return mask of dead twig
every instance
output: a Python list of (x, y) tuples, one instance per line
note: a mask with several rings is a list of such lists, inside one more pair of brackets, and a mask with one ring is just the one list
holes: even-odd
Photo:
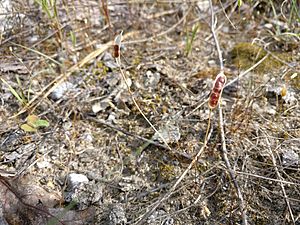
[(231, 165), (228, 158), (225, 135), (224, 128), (223, 119), (223, 115), (221, 106), (219, 104), (219, 123), (221, 135), (221, 140), (222, 146), (221, 150), (222, 154), (222, 157), (225, 162), (225, 164), (229, 173), (230, 177), (231, 178), (237, 193), (237, 195), (239, 199), (239, 204), (240, 210), (242, 215), (243, 225), (247, 225), (247, 214), (246, 207), (244, 201), (243, 196), (237, 181), (235, 177), (235, 173), (231, 166)]
[(225, 88), (231, 85), (240, 79), (253, 70), (258, 66), (265, 60), (266, 60), (269, 55), (269, 54), (268, 52), (265, 56), (252, 66), (240, 74), (235, 78), (226, 84), (224, 88)]
[(132, 132), (127, 131), (124, 129), (113, 125), (102, 120), (100, 120), (96, 118), (89, 116), (85, 117), (85, 118), (98, 124), (104, 125), (105, 126), (122, 133), (131, 137), (136, 138), (145, 142), (148, 142), (155, 146), (165, 149), (169, 150), (170, 149), (166, 146), (150, 139), (145, 138), (139, 135), (131, 133)]
[[(99, 124), (126, 135), (143, 141), (151, 144), (155, 146), (159, 147), (163, 149), (170, 150), (166, 145), (162, 144), (151, 139), (146, 138), (136, 134), (134, 134), (120, 127), (114, 126), (113, 124), (105, 122), (106, 121), (102, 120), (89, 116), (84, 117), (84, 118), (93, 122), (97, 124)], [(194, 157), (186, 153), (172, 149), (171, 153), (179, 157), (181, 157), (188, 161), (192, 161), (193, 158)], [(0, 173), (1, 175), (1, 171), (0, 169)]]
[(220, 66), (220, 70), (222, 70), (219, 72), (224, 72), (224, 67), (222, 53), (220, 47), (215, 30), (215, 27), (217, 23), (217, 21), (215, 21), (215, 17), (213, 8), (212, 1), (210, 0), (209, 3), (210, 1), (211, 17), (211, 30), (215, 43), (219, 59)]
[(256, 178), (265, 180), (269, 181), (280, 182), (284, 184), (291, 185), (299, 186), (300, 188), (300, 183), (296, 183), (284, 180), (274, 179), (275, 178), (270, 178), (263, 176), (252, 173), (241, 172), (239, 171), (234, 171), (238, 174), (243, 175), (248, 177), (249, 176), (254, 177)]

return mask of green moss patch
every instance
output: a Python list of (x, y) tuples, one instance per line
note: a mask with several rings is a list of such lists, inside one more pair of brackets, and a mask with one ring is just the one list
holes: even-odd
[[(234, 65), (241, 69), (248, 69), (260, 60), (267, 55), (267, 51), (257, 45), (245, 42), (241, 42), (241, 43), (236, 44), (230, 53), (231, 58)], [(289, 62), (293, 59), (292, 58), (291, 54), (287, 53), (285, 53), (271, 52), (267, 59), (264, 60), (260, 65), (255, 68), (255, 72), (259, 73), (263, 73), (272, 71), (279, 68), (283, 65), (284, 65), (284, 62)]]

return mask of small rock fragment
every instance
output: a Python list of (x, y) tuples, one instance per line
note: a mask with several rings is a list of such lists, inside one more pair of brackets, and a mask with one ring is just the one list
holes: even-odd
[(158, 72), (153, 73), (151, 70), (148, 70), (146, 73), (145, 77), (144, 84), (146, 88), (155, 88), (159, 82), (160, 80), (160, 73)]
[(201, 12), (205, 12), (209, 9), (210, 5), (209, 7), (209, 1), (205, 0), (201, 1), (198, 1), (197, 4), (198, 8), (200, 11)]
[(104, 61), (104, 65), (109, 68), (112, 69), (118, 68), (118, 64), (116, 62), (114, 58), (109, 52), (105, 52), (102, 59)]
[[(168, 123), (160, 129), (158, 133), (155, 133), (153, 138), (154, 140), (158, 140), (161, 142), (167, 141), (165, 142), (170, 143), (178, 142), (180, 139), (181, 135), (179, 127), (173, 124), (169, 123)], [(163, 138), (164, 140), (161, 139)]]
[(69, 90), (74, 88), (74, 85), (72, 83), (68, 82), (64, 82), (62, 83), (55, 88), (53, 92), (52, 92), (50, 96), (53, 100), (57, 100), (63, 97), (65, 93)]
[(81, 183), (88, 183), (89, 181), (87, 177), (85, 175), (81, 174), (72, 173), (70, 174), (69, 175), (67, 179), (68, 179), (68, 188), (69, 190), (73, 190)]
[(47, 168), (51, 168), (52, 166), (52, 164), (48, 161), (44, 160), (42, 161), (38, 161), (36, 164), (38, 169)]
[(212, 60), (210, 60), (207, 62), (209, 67), (215, 67), (217, 65), (216, 61), (211, 59)]
[(147, 70), (145, 74), (142, 76), (136, 82), (135, 80), (135, 85), (138, 89), (149, 90), (149, 89), (151, 90), (155, 89), (160, 81), (161, 76), (160, 74), (162, 73), (158, 72), (152, 72), (152, 70)]
[(115, 88), (119, 82), (121, 77), (120, 76), (118, 73), (108, 73), (105, 78), (106, 85), (107, 83), (109, 87), (110, 88)]
[(100, 183), (94, 184), (96, 183), (90, 182), (92, 183), (81, 183), (78, 185), (76, 187), (73, 191), (65, 193), (65, 198), (64, 196), (65, 201), (69, 203), (73, 201), (74, 202), (76, 203), (76, 208), (80, 210), (83, 210), (88, 208), (92, 205), (100, 205), (103, 194), (103, 188)]
[(82, 210), (86, 209), (92, 205), (98, 205), (101, 203), (102, 195), (103, 195), (102, 190), (103, 188), (101, 183), (89, 182), (88, 178), (85, 175), (73, 173), (68, 176), (68, 187), (67, 191), (64, 196), (64, 198), (67, 203), (74, 202), (76, 203), (76, 208), (80, 210)]
[(94, 114), (95, 112), (95, 114), (101, 111), (106, 109), (107, 108), (112, 104), (110, 99), (108, 98), (107, 98), (103, 99), (103, 100), (92, 105), (92, 110)]
[(295, 151), (291, 150), (286, 150), (288, 151), (283, 152), (282, 156), (282, 160), (283, 166), (287, 166), (285, 167), (291, 166), (295, 166), (299, 165), (299, 156)]
[[(8, 15), (12, 14), (12, 1), (8, 0), (2, 0), (0, 6), (0, 30), (2, 34), (5, 30), (8, 30), (12, 28), (11, 25), (10, 23), (9, 25), (9, 20), (13, 19), (6, 15)], [(16, 14), (15, 17), (17, 17)]]

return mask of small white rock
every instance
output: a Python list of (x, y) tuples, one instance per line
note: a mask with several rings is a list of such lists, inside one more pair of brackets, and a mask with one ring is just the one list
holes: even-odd
[(95, 112), (95, 114), (103, 110), (104, 110), (110, 106), (111, 106), (110, 102), (112, 101), (108, 98), (107, 98), (103, 99), (103, 100), (92, 105), (92, 110), (94, 114)]
[(205, 12), (209, 9), (210, 5), (209, 6), (209, 1), (205, 0), (201, 0), (203, 1), (198, 1), (197, 4), (198, 8), (201, 12)]
[(268, 23), (263, 26), (268, 29), (272, 29), (273, 27), (274, 26), (270, 23)]
[(284, 166), (294, 166), (299, 165), (299, 156), (295, 151), (291, 150), (288, 150), (284, 152), (282, 156), (282, 162)]
[(81, 183), (88, 183), (89, 181), (87, 177), (88, 176), (86, 176), (82, 174), (72, 173), (68, 175), (68, 185), (69, 189), (73, 190), (74, 189)]
[(52, 164), (50, 162), (46, 161), (40, 161), (42, 162), (37, 162), (37, 164), (36, 164), (39, 169), (46, 168), (51, 168), (52, 166)]
[(57, 100), (63, 97), (65, 93), (69, 90), (74, 88), (74, 85), (72, 83), (68, 82), (64, 82), (62, 83), (56, 87), (52, 93), (51, 94), (51, 98), (55, 100)]
[(208, 66), (212, 67), (217, 65), (216, 61), (214, 60), (210, 60), (206, 63), (208, 63)]

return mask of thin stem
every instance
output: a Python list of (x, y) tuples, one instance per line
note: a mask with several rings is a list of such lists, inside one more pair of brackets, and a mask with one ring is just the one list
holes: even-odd
[(217, 37), (215, 30), (216, 22), (215, 23), (215, 18), (212, 2), (211, 0), (208, 2), (210, 3), (211, 13), (211, 29), (213, 36), (216, 46), (216, 47), (218, 54), (219, 59), (220, 67), (221, 72), (224, 72), (224, 67), (222, 54), (219, 43)]
[(221, 135), (222, 149), (221, 147), (222, 156), (228, 171), (231, 179), (233, 183), (237, 193), (237, 195), (239, 199), (239, 205), (242, 216), (243, 225), (247, 225), (248, 224), (247, 219), (247, 213), (244, 201), (243, 196), (237, 181), (235, 177), (235, 173), (231, 166), (231, 165), (228, 158), (226, 143), (224, 128), (223, 119), (223, 114), (222, 109), (220, 103), (219, 106), (219, 122)]

